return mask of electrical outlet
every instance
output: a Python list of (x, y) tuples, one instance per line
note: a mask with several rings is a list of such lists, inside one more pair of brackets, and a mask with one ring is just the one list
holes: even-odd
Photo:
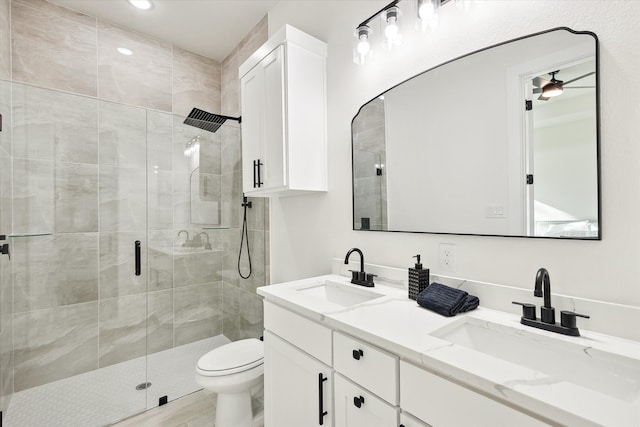
[(451, 273), (455, 272), (456, 268), (456, 263), (455, 244), (444, 243), (440, 243), (439, 248), (439, 268), (440, 272), (447, 272)]

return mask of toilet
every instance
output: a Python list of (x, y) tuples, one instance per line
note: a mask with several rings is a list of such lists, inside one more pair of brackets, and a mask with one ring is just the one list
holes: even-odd
[(251, 391), (263, 385), (263, 378), (264, 368), (263, 364), (264, 352), (263, 342), (254, 338), (237, 341), (221, 346), (207, 353), (198, 360), (195, 376), (196, 382), (205, 389), (217, 393), (216, 427), (254, 427), (251, 400)]

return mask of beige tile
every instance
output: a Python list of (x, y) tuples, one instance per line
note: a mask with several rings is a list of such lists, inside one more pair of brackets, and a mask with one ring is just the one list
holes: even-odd
[(135, 169), (101, 166), (100, 171), (100, 231), (143, 231), (147, 228), (146, 213), (146, 168)]
[[(98, 21), (98, 96), (102, 99), (166, 111), (171, 111), (172, 105), (172, 72), (171, 45), (134, 32), (117, 27), (102, 21)], [(131, 50), (134, 54), (127, 56), (116, 51), (119, 46)]]
[(0, 318), (0, 410), (6, 411), (13, 392), (13, 371), (14, 367), (13, 354), (13, 316), (4, 314)]
[(55, 186), (54, 190), (55, 204), (55, 233), (90, 232), (98, 232), (98, 213), (99, 209), (98, 188), (99, 169), (97, 165), (90, 165), (71, 163), (55, 163)]
[(263, 323), (263, 299), (254, 293), (252, 293), (240, 290), (240, 335), (241, 339), (248, 338), (256, 338), (262, 336), (264, 328)]
[(10, 34), (10, 0), (0, 0), (0, 79), (9, 80), (11, 79), (11, 55), (10, 51), (11, 47)]
[(147, 329), (147, 354), (151, 354), (160, 351), (173, 348), (173, 290), (169, 289), (163, 291), (151, 292), (147, 294), (148, 302)]
[(240, 340), (240, 311), (239, 306), (240, 292), (239, 288), (228, 283), (224, 282), (223, 287), (223, 334), (232, 341)]
[(241, 219), (242, 183), (242, 171), (238, 170), (230, 173), (223, 174), (222, 179), (222, 224), (226, 227), (241, 227)]
[(266, 14), (254, 27), (244, 39), (239, 43), (238, 60), (238, 65), (240, 65), (246, 61), (260, 46), (268, 40), (268, 17)]
[(171, 289), (173, 286), (173, 230), (166, 230), (162, 231), (149, 231), (149, 246), (148, 251), (149, 263), (148, 278), (147, 280), (148, 286), (147, 288), (149, 292), (166, 289)]
[(148, 217), (148, 226), (150, 230), (169, 230), (173, 228), (173, 210), (174, 206), (173, 189), (173, 177), (171, 172), (153, 168), (148, 171), (147, 185)]
[(222, 282), (202, 284), (174, 289), (174, 345), (181, 345), (222, 334)]
[(47, 161), (14, 159), (13, 164), (13, 232), (17, 234), (24, 233), (51, 233), (54, 229), (54, 171), (53, 162)]
[(145, 274), (135, 276), (135, 241), (141, 241), (141, 272), (146, 272), (147, 247), (143, 232), (117, 232), (112, 233), (100, 233), (100, 299), (104, 299), (127, 295), (145, 293), (147, 289), (147, 278)]
[(97, 136), (98, 117), (96, 105), (97, 101), (88, 97), (68, 94), (57, 91), (18, 84), (13, 84), (13, 157), (94, 164), (98, 164), (98, 140)]
[(12, 57), (13, 79), (21, 82), (93, 96), (97, 94), (97, 68), (96, 23), (95, 19), (51, 4), (41, 0), (23, 0), (19, 2), (13, 2), (11, 10), (12, 40)]
[(48, 383), (92, 370), (97, 368), (98, 354), (98, 302), (94, 302), (14, 314), (14, 382), (15, 392), (39, 385)]
[(14, 311), (19, 312), (80, 303), (97, 300), (98, 296), (98, 233), (64, 233), (51, 236), (43, 236), (14, 239), (12, 257), (14, 289)]
[(103, 300), (99, 301), (99, 331), (100, 335), (99, 344), (99, 366), (104, 367), (146, 355), (146, 321), (147, 317), (146, 308), (147, 299), (146, 294), (140, 294)]
[(171, 114), (148, 110), (147, 111), (147, 162), (149, 170), (160, 170), (171, 171), (173, 168), (173, 162), (172, 158), (173, 154), (172, 138), (173, 132), (173, 124), (174, 118)]
[(0, 153), (6, 156), (10, 156), (12, 152), (11, 143), (12, 145), (12, 83), (0, 80), (0, 113), (3, 117), (3, 130), (0, 134)]
[(239, 65), (238, 60), (238, 48), (236, 47), (224, 60), (222, 64), (221, 77), (221, 110), (223, 115), (232, 116), (239, 116), (241, 112), (240, 105), (240, 81), (238, 73), (238, 69)]
[(222, 253), (212, 250), (199, 249), (191, 253), (184, 253), (176, 254), (173, 259), (174, 271), (174, 287), (176, 288), (185, 286), (198, 285), (217, 281), (221, 280), (222, 260)]
[(146, 168), (147, 143), (146, 139), (147, 133), (146, 109), (109, 102), (101, 101), (98, 103), (99, 119), (99, 141), (100, 165), (130, 168)]
[(220, 114), (220, 92), (221, 64), (217, 61), (196, 54), (174, 46), (173, 51), (173, 113), (178, 115), (187, 116), (193, 107), (216, 114)]
[(221, 165), (222, 163), (221, 173), (228, 173), (241, 170), (242, 166), (241, 161), (241, 131), (239, 127), (229, 125), (231, 126), (223, 126), (219, 131), (221, 138)]

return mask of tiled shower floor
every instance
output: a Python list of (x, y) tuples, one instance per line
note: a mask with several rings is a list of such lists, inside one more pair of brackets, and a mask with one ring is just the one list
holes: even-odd
[[(193, 392), (201, 388), (195, 383), (194, 370), (199, 357), (214, 348), (230, 341), (221, 335), (150, 355), (146, 358), (139, 358), (15, 393), (4, 420), (5, 427), (96, 427), (108, 425), (142, 411), (157, 406), (159, 398), (166, 395), (170, 401)], [(145, 391), (135, 390), (136, 385), (146, 381), (152, 382), (152, 386)]]

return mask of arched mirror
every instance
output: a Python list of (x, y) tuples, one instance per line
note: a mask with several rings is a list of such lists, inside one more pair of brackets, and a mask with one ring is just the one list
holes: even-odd
[(524, 37), (474, 52), (426, 71), (390, 89), (362, 106), (352, 121), (353, 175), (353, 229), (363, 230), (582, 239), (599, 240), (601, 236), (599, 180), (598, 46), (595, 34), (559, 28)]

